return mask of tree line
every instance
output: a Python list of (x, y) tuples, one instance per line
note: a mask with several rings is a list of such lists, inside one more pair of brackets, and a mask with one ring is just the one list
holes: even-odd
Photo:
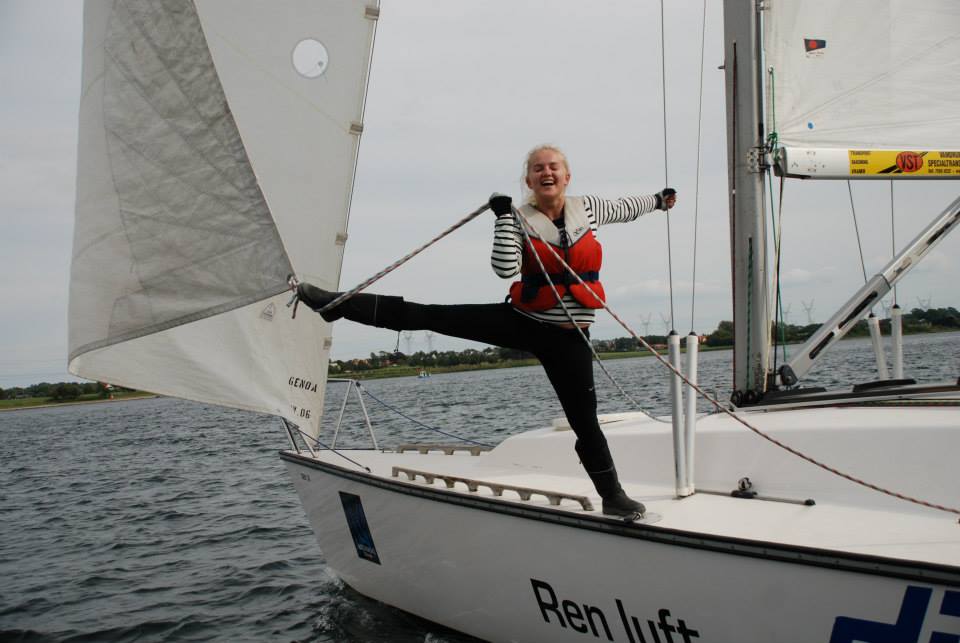
[[(941, 331), (960, 330), (960, 311), (953, 307), (933, 308), (925, 310), (916, 307), (902, 316), (902, 326), (904, 334), (912, 334)], [(806, 341), (822, 324), (818, 323), (799, 325), (773, 323), (773, 335), (779, 343), (796, 343)], [(733, 323), (729, 321), (722, 321), (716, 330), (708, 336), (705, 343), (709, 346), (733, 346), (734, 333)], [(870, 335), (866, 320), (861, 320), (848, 332), (847, 337), (861, 337)], [(881, 332), (887, 335), (891, 332), (890, 319), (880, 319)]]
[[(64, 382), (56, 383), (42, 382), (31, 386), (21, 387), (0, 388), (0, 400), (26, 398), (41, 398), (59, 402), (75, 400), (82, 396), (107, 399), (111, 396), (111, 389), (99, 382)], [(113, 390), (118, 390), (115, 386)]]
[[(421, 351), (408, 355), (399, 351), (371, 353), (369, 359), (331, 360), (329, 372), (332, 375), (373, 370), (394, 366), (407, 366), (425, 369), (436, 367), (485, 364), (490, 365), (524, 359), (534, 359), (532, 354), (506, 348), (491, 347), (480, 350), (470, 348), (463, 351)], [(916, 308), (902, 316), (903, 332), (909, 334), (960, 329), (960, 313), (954, 307), (923, 309)], [(779, 343), (796, 343), (805, 341), (820, 327), (819, 323), (800, 325), (773, 323), (774, 336)], [(592, 340), (595, 349), (602, 353), (621, 353), (643, 350), (633, 337), (620, 337), (615, 339)], [(716, 329), (707, 335), (703, 343), (710, 347), (728, 347), (734, 344), (734, 327), (732, 321), (721, 321)], [(655, 347), (666, 346), (667, 339), (666, 335), (647, 335), (643, 339)], [(869, 332), (865, 321), (860, 321), (847, 336), (867, 336)], [(885, 319), (880, 322), (882, 332), (890, 334), (890, 319)], [(681, 344), (685, 345), (686, 335), (681, 337)]]

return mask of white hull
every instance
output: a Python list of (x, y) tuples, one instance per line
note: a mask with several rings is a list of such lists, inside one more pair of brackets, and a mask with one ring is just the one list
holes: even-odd
[[(327, 452), (315, 459), (285, 452), (284, 457), (328, 563), (347, 583), (365, 595), (455, 629), (493, 641), (674, 641), (761, 642), (927, 641), (936, 632), (956, 638), (960, 631), (960, 598), (960, 529), (955, 518), (911, 509), (898, 514), (883, 497), (868, 501), (851, 485), (819, 484), (816, 472), (786, 466), (753, 436), (731, 435), (727, 426), (709, 428), (709, 421), (698, 446), (698, 462), (707, 479), (721, 469), (739, 470), (752, 478), (797, 487), (796, 470), (807, 477), (803, 491), (817, 498), (815, 506), (699, 494), (686, 500), (673, 500), (668, 476), (660, 488), (641, 478), (626, 487), (649, 506), (648, 521), (629, 525), (565, 502), (555, 509), (542, 498), (520, 503), (508, 490), (501, 499), (481, 488), (478, 492), (389, 476), (392, 465), (590, 495), (589, 481), (577, 471), (575, 458), (553, 457), (570, 444), (570, 431), (546, 430), (512, 438), (483, 456), (351, 451), (348, 456), (371, 468), (369, 473)], [(642, 463), (657, 461), (670, 438), (661, 425), (643, 420), (624, 420), (606, 432), (621, 463), (632, 445), (648, 452)], [(379, 563), (360, 556), (345, 514), (341, 493), (358, 497)], [(957, 440), (956, 432), (937, 428), (957, 411), (926, 410), (941, 414), (930, 427), (911, 432), (921, 440)], [(519, 465), (520, 457), (534, 451), (544, 455), (528, 465)], [(779, 419), (800, 414), (837, 414), (836, 410), (782, 413)], [(833, 444), (841, 444), (850, 432), (839, 428)], [(708, 460), (722, 457), (727, 464), (710, 467)], [(544, 471), (551, 457), (557, 463), (552, 471)]]

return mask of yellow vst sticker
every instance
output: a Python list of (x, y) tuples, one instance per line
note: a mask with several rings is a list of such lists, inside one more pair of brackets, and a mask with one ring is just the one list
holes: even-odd
[(921, 151), (875, 150), (849, 150), (850, 175), (904, 175), (927, 176), (960, 176), (960, 151)]

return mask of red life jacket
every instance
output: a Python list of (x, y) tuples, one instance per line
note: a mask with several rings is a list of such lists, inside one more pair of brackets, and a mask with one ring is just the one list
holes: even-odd
[[(549, 218), (531, 205), (522, 206), (519, 211), (531, 228), (530, 235), (532, 244), (560, 297), (568, 293), (582, 306), (593, 309), (601, 308), (603, 304), (594, 297), (594, 293), (605, 302), (605, 293), (598, 274), (602, 263), (602, 248), (591, 229), (581, 197), (566, 198), (564, 209), (564, 236)], [(510, 286), (510, 298), (514, 306), (524, 311), (545, 311), (560, 304), (529, 246), (524, 243), (520, 280)], [(554, 249), (588, 286), (581, 285), (554, 256), (549, 247)]]

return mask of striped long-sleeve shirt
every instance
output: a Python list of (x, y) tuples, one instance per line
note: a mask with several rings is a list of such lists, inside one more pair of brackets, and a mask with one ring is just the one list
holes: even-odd
[[(594, 196), (571, 197), (582, 199), (591, 229), (595, 233), (600, 225), (633, 221), (645, 214), (657, 209), (659, 198), (655, 195), (643, 195), (609, 200)], [(518, 223), (510, 214), (498, 217), (495, 224), (491, 263), (494, 272), (500, 277), (506, 279), (516, 277), (520, 272), (522, 264), (524, 239)], [(583, 306), (568, 293), (563, 296), (563, 302), (578, 325), (591, 324), (595, 318), (595, 311)], [(560, 304), (544, 311), (517, 311), (534, 318), (548, 323), (559, 324), (570, 324), (570, 319)]]

